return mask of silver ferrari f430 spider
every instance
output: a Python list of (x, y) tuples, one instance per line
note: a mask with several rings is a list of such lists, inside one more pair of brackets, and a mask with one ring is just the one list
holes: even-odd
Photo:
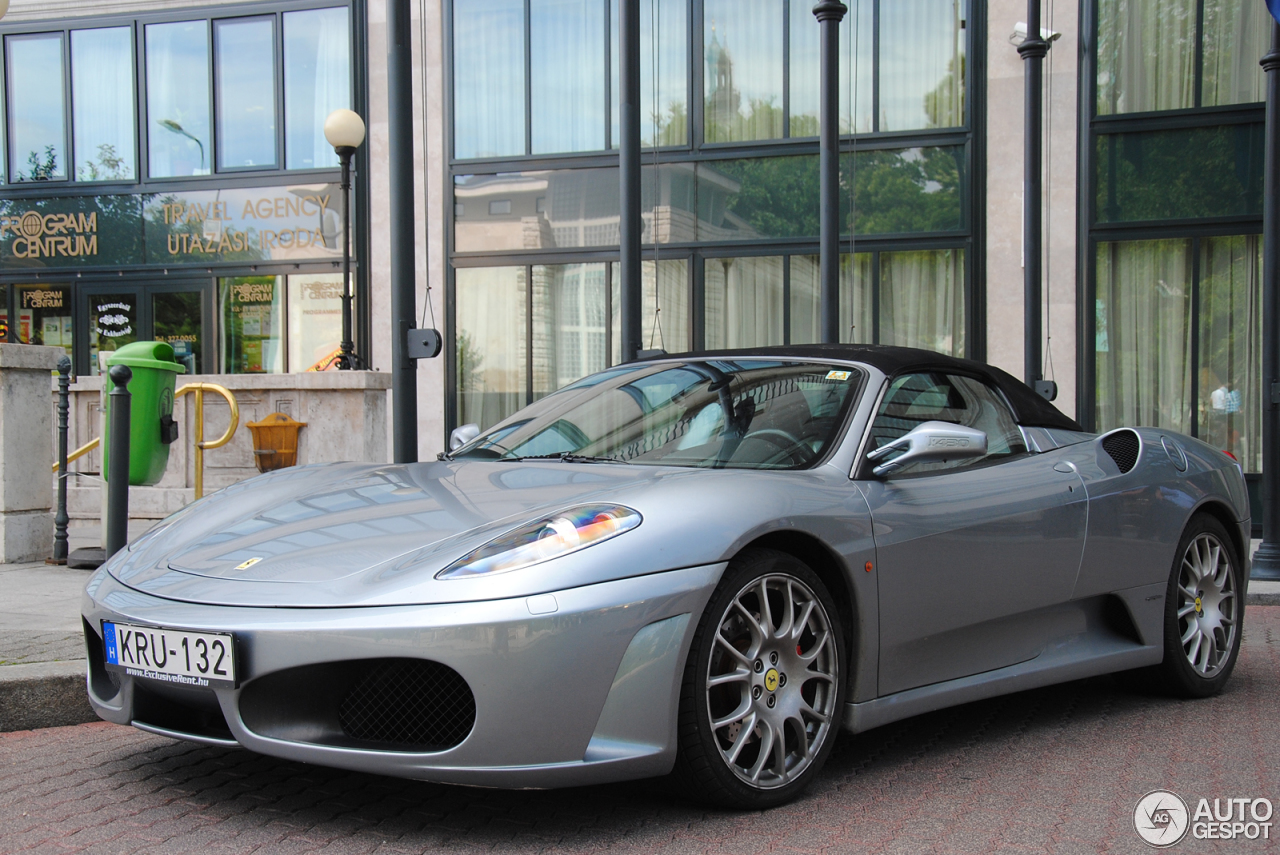
[[(90, 579), (83, 602), (90, 700), (101, 718), (160, 734), (329, 766), (442, 782), (502, 787), (558, 787), (670, 774), (698, 797), (726, 806), (760, 808), (790, 800), (818, 774), (839, 730), (858, 732), (938, 708), (1056, 682), (1136, 668), (1172, 694), (1193, 697), (1219, 692), (1234, 667), (1242, 634), (1250, 525), (1244, 478), (1233, 459), (1196, 439), (1147, 427), (1090, 434), (1010, 375), (983, 364), (900, 347), (812, 345), (651, 358), (605, 370), (552, 393), (481, 432), (472, 425), (455, 430), (453, 450), (435, 461), (402, 465), (340, 463), (286, 469), (237, 484), (185, 507), (117, 554)], [(473, 392), (469, 412), (497, 411), (502, 398)]]

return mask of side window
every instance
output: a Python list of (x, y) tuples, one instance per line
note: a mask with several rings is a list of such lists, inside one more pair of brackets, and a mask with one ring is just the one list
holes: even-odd
[(902, 375), (893, 379), (873, 422), (868, 450), (877, 448), (904, 435), (924, 421), (941, 421), (968, 426), (985, 432), (988, 439), (988, 454), (984, 457), (945, 463), (922, 463), (911, 466), (905, 471), (911, 474), (944, 471), (974, 466), (1025, 453), (1027, 449), (1013, 414), (1000, 393), (978, 380), (966, 376), (936, 372), (922, 372)]

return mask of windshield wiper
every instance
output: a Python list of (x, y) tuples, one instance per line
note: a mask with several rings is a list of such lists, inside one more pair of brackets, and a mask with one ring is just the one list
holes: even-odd
[(620, 463), (629, 465), (631, 462), (614, 457), (582, 455), (570, 452), (559, 452), (548, 454), (498, 458), (503, 462), (518, 462), (534, 460), (555, 460), (560, 462), (577, 463)]

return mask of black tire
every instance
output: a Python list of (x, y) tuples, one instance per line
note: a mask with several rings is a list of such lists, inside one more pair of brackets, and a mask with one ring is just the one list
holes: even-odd
[[(776, 806), (792, 800), (812, 782), (832, 750), (841, 723), (847, 675), (847, 656), (838, 609), (826, 586), (808, 566), (791, 555), (774, 550), (751, 549), (732, 559), (697, 625), (683, 678), (678, 721), (678, 755), (673, 779), (688, 797), (720, 807), (750, 810)], [(769, 604), (767, 621), (758, 607), (762, 600)], [(723, 720), (744, 710), (737, 720), (726, 724)], [(713, 728), (713, 716), (722, 716), (720, 726)], [(724, 681), (711, 687), (712, 674)], [(755, 624), (749, 623), (743, 612), (752, 614)], [(792, 616), (786, 619), (788, 597)]]
[[(1245, 604), (1243, 569), (1233, 541), (1220, 521), (1206, 514), (1198, 514), (1190, 520), (1177, 547), (1166, 590), (1164, 625), (1164, 660), (1150, 673), (1159, 689), (1178, 698), (1204, 698), (1221, 692), (1234, 669), (1242, 636)], [(1198, 567), (1205, 568), (1211, 561), (1214, 568), (1211, 578), (1192, 585)], [(1214, 546), (1219, 550), (1216, 557), (1209, 558)], [(1195, 631), (1184, 645), (1183, 638), (1191, 632)]]

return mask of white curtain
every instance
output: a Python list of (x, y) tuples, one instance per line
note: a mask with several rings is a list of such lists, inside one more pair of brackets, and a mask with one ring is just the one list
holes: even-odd
[(1257, 235), (1204, 238), (1200, 246), (1199, 335), (1198, 437), (1218, 448), (1231, 451), (1248, 472), (1261, 472), (1261, 311), (1261, 241)]
[(134, 97), (132, 29), (125, 27), (107, 29), (73, 30), (71, 34), (75, 172), (77, 180), (132, 180), (135, 174)]
[(1125, 425), (1157, 426), (1190, 434), (1192, 242), (1188, 239), (1100, 243), (1097, 252), (1097, 305), (1098, 333), (1096, 345), (1097, 425), (1103, 430)]
[(1097, 108), (1098, 115), (1189, 108), (1195, 105), (1196, 0), (1099, 0)]
[[(688, 262), (683, 258), (657, 261), (645, 260), (641, 264), (642, 292), (642, 345), (643, 349), (660, 348), (672, 353), (688, 351), (691, 347), (688, 280)], [(620, 275), (618, 262), (611, 265), (611, 287), (612, 365), (621, 362), (621, 318)]]
[(522, 0), (460, 0), (454, 3), (454, 87), (455, 157), (467, 158), (525, 154), (524, 119), (524, 9)]
[(457, 382), (460, 424), (477, 423), (484, 429), (506, 418), (526, 403), (526, 339), (527, 308), (526, 267), (464, 268), (456, 270)]
[(535, 399), (565, 386), (587, 375), (605, 369), (606, 300), (604, 263), (586, 264), (541, 265), (533, 267), (533, 337), (532, 341), (533, 391)]
[(783, 343), (783, 258), (779, 256), (710, 259), (705, 260), (705, 344), (708, 349), (765, 346)]
[(965, 0), (886, 0), (880, 4), (880, 131), (894, 131), (938, 127), (954, 127), (964, 124), (965, 22), (967, 16)]
[(286, 135), (286, 164), (288, 168), (320, 168), (337, 166), (340, 161), (324, 136), (323, 127), (326, 118), (333, 110), (351, 107), (351, 99), (348, 23), (348, 10), (343, 7), (284, 14)]
[(1202, 106), (1226, 105), (1264, 101), (1265, 96), (1262, 70), (1259, 61), (1269, 47), (1271, 20), (1264, 3), (1250, 0), (1205, 0), (1204, 15), (1204, 62)]
[(532, 153), (550, 153), (601, 150), (605, 147), (604, 7), (601, 0), (530, 0), (531, 140)]
[[(840, 341), (846, 343), (872, 343), (874, 338), (872, 303), (872, 253), (858, 253), (856, 257), (845, 254), (840, 255)], [(818, 342), (821, 338), (820, 321), (820, 256), (792, 256), (790, 272), (791, 343), (797, 344)]]
[(964, 251), (959, 249), (944, 249), (880, 253), (880, 343), (921, 348), (961, 357), (965, 348)]
[(705, 133), (708, 143), (781, 138), (783, 134), (782, 118), (783, 62), (783, 5), (781, 0), (704, 0), (704, 113)]
[(149, 170), (151, 177), (183, 176), (209, 174), (211, 167), (209, 81), (209, 43), (208, 24), (203, 21), (182, 22), (148, 25), (145, 30), (147, 82)]

